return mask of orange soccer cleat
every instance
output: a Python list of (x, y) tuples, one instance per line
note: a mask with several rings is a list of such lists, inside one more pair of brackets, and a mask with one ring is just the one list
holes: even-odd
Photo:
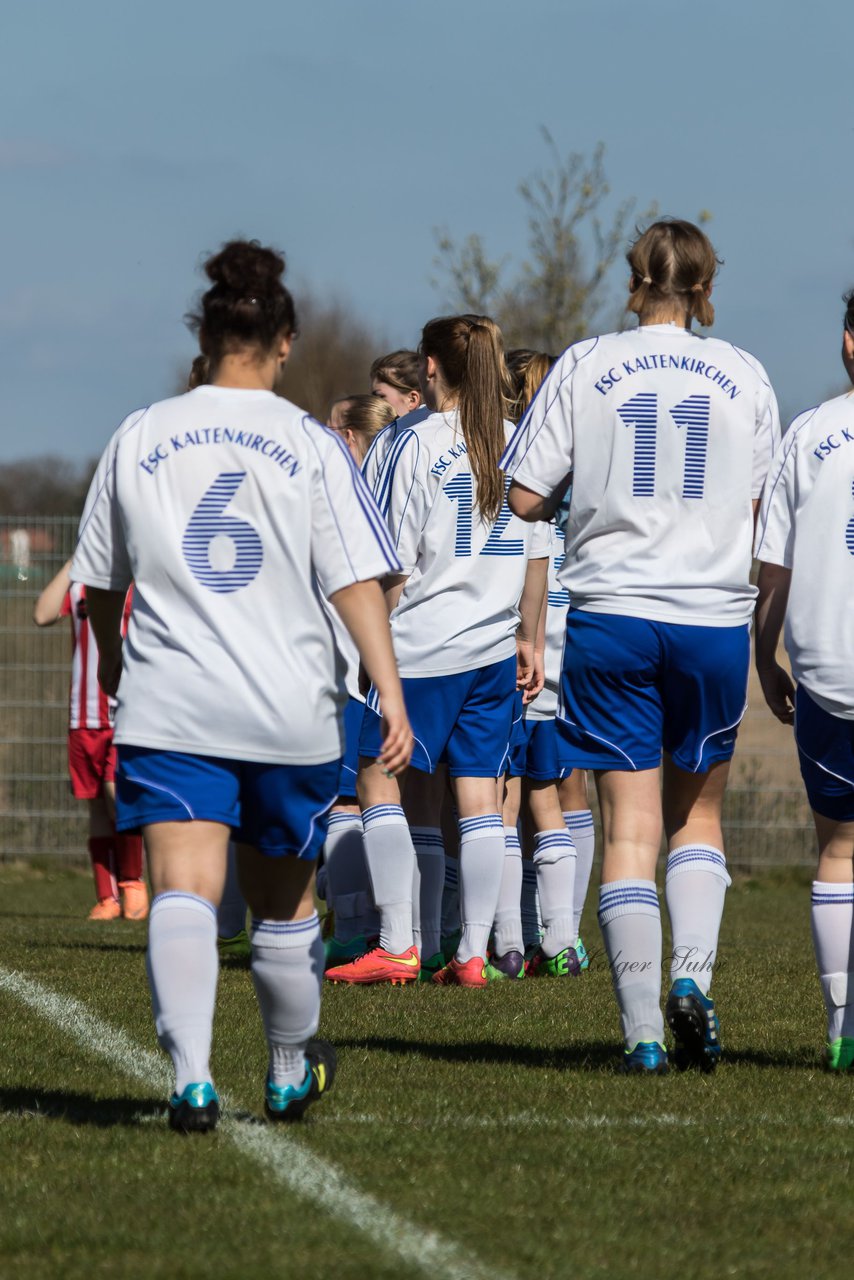
[(121, 917), (121, 907), (118, 901), (112, 897), (106, 897), (99, 900), (91, 910), (88, 916), (88, 920), (100, 922), (116, 920)]
[(147, 890), (143, 881), (141, 879), (118, 882), (122, 897), (122, 915), (126, 920), (141, 921), (148, 917), (149, 903)]
[(459, 962), (456, 958), (452, 958), (449, 963), (439, 970), (432, 978), (433, 983), (440, 985), (480, 988), (486, 987), (490, 981), (499, 976), (499, 972), (493, 969), (491, 965), (482, 957), (474, 957), (465, 962)]
[(389, 983), (393, 985), (406, 985), (417, 981), (420, 970), (420, 959), (418, 950), (414, 945), (400, 955), (389, 953), (378, 946), (348, 963), (325, 970), (325, 978), (331, 982), (358, 985)]

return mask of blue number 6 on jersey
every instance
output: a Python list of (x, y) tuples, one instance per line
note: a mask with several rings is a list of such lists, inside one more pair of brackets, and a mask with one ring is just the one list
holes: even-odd
[[(182, 541), (182, 552), (192, 574), (203, 586), (217, 593), (226, 594), (235, 592), (251, 583), (259, 572), (263, 561), (263, 550), (260, 536), (254, 527), (245, 520), (223, 514), (246, 476), (246, 472), (222, 472), (205, 493), (191, 516)], [(218, 538), (228, 539), (234, 546), (234, 561), (229, 569), (217, 569), (211, 563), (211, 544)]]

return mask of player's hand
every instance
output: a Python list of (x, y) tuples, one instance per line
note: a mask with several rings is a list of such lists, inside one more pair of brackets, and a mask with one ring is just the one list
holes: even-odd
[(789, 672), (776, 662), (766, 667), (756, 668), (766, 702), (772, 712), (782, 723), (789, 725), (794, 724), (794, 711), (795, 687)]
[(523, 705), (527, 705), (533, 701), (542, 690), (544, 683), (544, 665), (543, 654), (535, 650), (533, 643), (517, 639), (517, 675), (516, 686), (523, 694)]
[(409, 766), (413, 748), (413, 736), (403, 701), (390, 702), (381, 700), (383, 745), (378, 761), (381, 768), (390, 776), (397, 776)]
[(108, 697), (115, 697), (117, 692), (122, 672), (122, 650), (120, 646), (114, 654), (104, 653), (99, 653), (98, 681), (101, 688)]

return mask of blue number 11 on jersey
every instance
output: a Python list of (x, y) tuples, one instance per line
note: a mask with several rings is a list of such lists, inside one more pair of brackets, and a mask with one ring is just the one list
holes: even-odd
[[(654, 496), (656, 454), (658, 423), (658, 397), (656, 392), (640, 392), (619, 406), (616, 411), (626, 427), (635, 427), (632, 493), (635, 497)], [(677, 428), (685, 428), (685, 465), (682, 493), (683, 498), (694, 499), (703, 498), (710, 417), (710, 396), (696, 393), (688, 397), (669, 410)]]
[[(246, 472), (222, 472), (204, 494), (194, 511), (186, 528), (182, 542), (182, 552), (192, 574), (205, 588), (220, 594), (232, 593), (248, 585), (259, 573), (263, 560), (263, 549), (259, 534), (251, 524), (237, 517), (223, 514), (246, 477)], [(231, 560), (230, 567), (216, 567), (211, 555), (215, 543), (222, 540), (214, 555), (214, 560)]]

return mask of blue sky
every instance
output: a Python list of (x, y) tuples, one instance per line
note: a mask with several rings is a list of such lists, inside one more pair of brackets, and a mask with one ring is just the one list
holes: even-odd
[[(152, 0), (135, 7), (85, 0), (76, 5), (6, 1), (0, 64), (0, 185), (4, 234), (0, 283), (0, 461), (53, 452), (80, 459), (97, 454), (126, 411), (172, 391), (194, 348), (181, 320), (200, 287), (199, 255), (239, 232), (285, 248), (292, 287), (346, 300), (391, 345), (414, 343), (423, 322), (443, 307), (430, 283), (436, 226), (460, 236), (477, 229), (496, 255), (524, 251), (525, 216), (515, 186), (548, 160), (538, 129), (547, 125), (561, 150), (589, 152), (602, 140), (614, 202), (628, 195), (682, 217), (711, 209), (710, 233), (725, 264), (716, 291), (716, 333), (750, 349), (766, 365), (784, 410), (792, 414), (844, 385), (838, 357), (843, 290), (854, 284), (854, 223), (849, 172), (854, 135), (845, 8), (833, 0), (719, 0), (714, 4), (613, 0), (317, 0), (303, 5), (271, 0)], [(625, 273), (620, 263), (612, 283), (618, 299)]]

